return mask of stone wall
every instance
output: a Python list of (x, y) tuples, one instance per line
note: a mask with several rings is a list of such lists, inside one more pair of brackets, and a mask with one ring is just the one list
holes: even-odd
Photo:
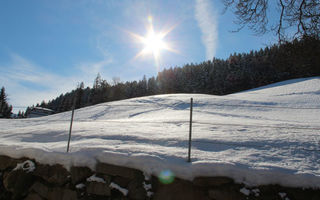
[(306, 200), (320, 200), (320, 190), (282, 187), (278, 185), (269, 185), (250, 188), (242, 184), (235, 184), (232, 179), (225, 177), (197, 177), (192, 182), (183, 180), (176, 178), (174, 180), (168, 179), (167, 182), (174, 181), (170, 183), (161, 183), (167, 181), (159, 181), (159, 178), (154, 176), (149, 177), (138, 170), (129, 168), (102, 163), (97, 163), (95, 171), (85, 167), (72, 167), (69, 171), (60, 165), (46, 165), (38, 163), (34, 160), (25, 158), (17, 159), (13, 159), (6, 156), (0, 156), (0, 200), (20, 199), (33, 200), (72, 200), (110, 199), (114, 200), (127, 199), (141, 200), (148, 199), (159, 199), (172, 200), (176, 199), (191, 200), (243, 200), (247, 199), (280, 200), (293, 200), (297, 199)]

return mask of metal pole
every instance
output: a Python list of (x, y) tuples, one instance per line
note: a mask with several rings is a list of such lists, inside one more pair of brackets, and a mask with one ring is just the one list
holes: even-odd
[(192, 119), (193, 103), (193, 98), (191, 98), (190, 107), (190, 115), (189, 130), (189, 141), (188, 156), (188, 162), (191, 162), (191, 157), (190, 159), (191, 155), (191, 143), (192, 127)]
[(69, 136), (67, 148), (67, 154), (69, 152), (69, 148), (71, 137), (72, 128), (74, 113), (74, 106), (72, 109), (71, 122), (70, 123)]

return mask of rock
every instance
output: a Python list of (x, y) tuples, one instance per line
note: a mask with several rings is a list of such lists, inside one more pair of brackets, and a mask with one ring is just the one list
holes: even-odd
[(4, 177), (3, 184), (6, 190), (13, 193), (13, 199), (18, 199), (26, 195), (30, 186), (33, 184), (34, 180), (34, 178), (31, 173), (27, 173), (21, 170), (16, 170), (5, 174)]
[(319, 200), (320, 198), (320, 190), (305, 189), (297, 188), (286, 188), (287, 197), (290, 199), (302, 200), (306, 199), (311, 200)]
[(279, 193), (286, 193), (286, 197), (290, 198), (288, 199), (303, 200), (319, 200), (320, 198), (320, 190), (318, 189), (314, 189), (308, 188), (310, 189), (295, 188), (285, 187), (278, 185), (264, 185), (258, 187), (260, 191), (260, 197), (262, 197), (265, 199), (276, 199), (280, 197)]
[(133, 179), (140, 174), (143, 176), (141, 172), (135, 169), (124, 167), (117, 166), (103, 163), (98, 163), (96, 166), (96, 170), (99, 174), (100, 173), (113, 176), (119, 176), (131, 179)]
[(68, 189), (64, 189), (63, 191), (62, 200), (77, 200), (77, 193), (75, 191)]
[(128, 189), (129, 191), (128, 196), (130, 199), (139, 200), (143, 200), (147, 198), (146, 190), (142, 187), (130, 187), (130, 185)]
[(165, 185), (160, 183), (158, 184), (157, 188), (153, 197), (154, 200), (163, 200), (161, 199), (172, 200), (180, 199), (187, 200), (209, 200), (209, 197), (207, 196), (207, 192), (203, 189), (199, 187), (194, 186), (192, 183), (178, 179), (176, 179), (173, 183)]
[(57, 188), (52, 188), (49, 190), (48, 197), (47, 199), (50, 200), (77, 200), (77, 196), (76, 192), (69, 189), (61, 188), (55, 187)]
[(143, 186), (144, 177), (138, 177), (134, 179), (129, 183), (128, 188), (129, 192), (128, 195), (130, 199), (139, 200), (146, 199), (147, 196), (146, 191)]
[(75, 200), (77, 199), (77, 195), (75, 191), (69, 189), (56, 187), (52, 188), (49, 187), (39, 182), (37, 182), (29, 189), (32, 191), (36, 193), (41, 197), (45, 199), (52, 200), (60, 199), (71, 200)]
[(23, 200), (43, 200), (43, 198), (36, 193), (29, 193), (29, 195)]
[(99, 174), (99, 176), (103, 178), (105, 181), (108, 186), (111, 182), (112, 177), (108, 175), (103, 174)]
[(37, 183), (34, 183), (30, 189), (32, 191), (33, 191), (38, 194), (42, 197), (44, 198), (48, 198), (49, 190), (49, 188), (45, 185), (39, 182), (35, 182)]
[(51, 165), (38, 165), (35, 171), (34, 172), (35, 175), (42, 178), (43, 179), (48, 182), (54, 184), (61, 186), (68, 182), (68, 179), (69, 173), (65, 168), (58, 164), (50, 166)]
[(6, 190), (5, 189), (2, 183), (2, 179), (0, 182), (0, 200), (2, 200), (13, 199), (11, 198), (12, 194)]
[(118, 176), (117, 176), (113, 178), (112, 181), (113, 182), (120, 186), (125, 188), (128, 187), (129, 184), (131, 180), (130, 179)]
[(241, 200), (246, 199), (244, 195), (240, 194), (239, 192), (228, 190), (211, 189), (210, 191), (209, 189), (209, 196), (211, 199), (218, 200)]
[(1, 171), (5, 170), (9, 168), (13, 168), (16, 167), (16, 166), (18, 162), (18, 160), (10, 158), (10, 157), (0, 155), (0, 171)]
[(110, 196), (111, 192), (111, 190), (107, 184), (98, 182), (89, 182), (87, 186), (87, 193), (90, 194), (98, 195), (103, 196)]
[(197, 186), (206, 187), (215, 187), (227, 184), (229, 184), (233, 183), (233, 180), (231, 178), (223, 177), (197, 177), (193, 180), (193, 184)]
[(71, 180), (73, 184), (75, 184), (83, 181), (92, 174), (92, 171), (87, 167), (71, 167), (70, 171), (71, 173)]

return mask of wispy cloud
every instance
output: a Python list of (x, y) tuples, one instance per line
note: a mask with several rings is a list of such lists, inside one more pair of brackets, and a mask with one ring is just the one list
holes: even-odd
[[(80, 77), (84, 79), (81, 79), (85, 82), (92, 81), (93, 79), (92, 77), (97, 75), (98, 73), (102, 73), (105, 71), (107, 71), (107, 67), (114, 62), (111, 60), (113, 59), (106, 57), (104, 59), (99, 61), (93, 62), (84, 62), (77, 64), (75, 68), (79, 69), (81, 73), (82, 74), (78, 75)], [(108, 79), (111, 77), (105, 77), (105, 76), (103, 77)], [(87, 78), (90, 77), (90, 79)]]
[(44, 67), (40, 66), (25, 58), (17, 54), (12, 53), (10, 56), (9, 62), (5, 63), (0, 63), (0, 74), (5, 75), (0, 77), (0, 87), (5, 86), (9, 99), (9, 103), (13, 105), (15, 113), (19, 110), (25, 110), (24, 106), (29, 106), (33, 104), (39, 103), (43, 100), (47, 101), (52, 99), (63, 93), (68, 92), (75, 88), (77, 84), (82, 81), (89, 84), (93, 80), (97, 73), (103, 71), (112, 61), (112, 59), (108, 58), (95, 62), (85, 62), (77, 64), (74, 68), (76, 72), (74, 74), (65, 76), (65, 75), (58, 74), (47, 71)]
[(217, 46), (218, 34), (218, 23), (217, 16), (210, 1), (208, 0), (196, 0), (195, 9), (195, 17), (201, 30), (202, 34), (202, 41), (206, 49), (206, 59), (212, 59), (215, 55)]

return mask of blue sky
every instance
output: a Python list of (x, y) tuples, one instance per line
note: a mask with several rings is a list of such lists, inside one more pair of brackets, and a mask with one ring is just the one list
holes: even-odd
[[(120, 77), (120, 81), (139, 80), (145, 75), (148, 77), (155, 76), (159, 70), (170, 67), (181, 66), (188, 63), (199, 63), (214, 57), (221, 58), (226, 58), (234, 52), (246, 52), (259, 49), (276, 42), (276, 37), (271, 33), (261, 36), (255, 36), (250, 30), (245, 29), (237, 33), (229, 32), (238, 28), (234, 23), (234, 15), (230, 12), (223, 13), (223, 6), (220, 0), (163, 0), (159, 1), (143, 0), (54, 0), (32, 0), (24, 1), (12, 0), (10, 1), (0, 1), (0, 86), (4, 86), (8, 95), (9, 103), (13, 105), (16, 112), (19, 106), (28, 106), (44, 100), (49, 100), (75, 88), (79, 82), (83, 81), (86, 86), (92, 86), (94, 79), (99, 71), (103, 78), (111, 82), (112, 77)], [(151, 54), (135, 57), (145, 46), (129, 33), (133, 33), (145, 37), (149, 25), (148, 16), (152, 16), (152, 22), (155, 33), (171, 30), (163, 39), (175, 52), (165, 50), (161, 50), (158, 65)]]

